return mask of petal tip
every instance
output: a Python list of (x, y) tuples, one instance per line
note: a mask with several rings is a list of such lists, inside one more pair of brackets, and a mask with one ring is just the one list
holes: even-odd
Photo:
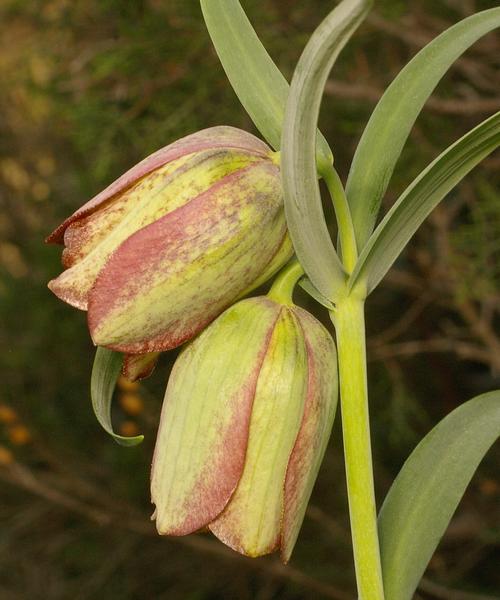
[(63, 272), (60, 276), (49, 281), (47, 285), (48, 289), (53, 293), (61, 300), (74, 307), (85, 312), (88, 307), (88, 301), (86, 295), (80, 294), (60, 281), (65, 272)]

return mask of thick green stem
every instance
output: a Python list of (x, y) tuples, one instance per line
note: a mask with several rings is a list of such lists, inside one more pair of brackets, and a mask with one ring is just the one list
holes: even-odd
[(304, 271), (297, 259), (292, 259), (283, 269), (278, 275), (273, 284), (267, 296), (283, 304), (289, 305), (293, 305), (293, 292), (296, 285), (300, 278), (304, 275)]
[(364, 301), (351, 296), (341, 300), (331, 315), (336, 330), (338, 350), (342, 421), (352, 540), (359, 600), (383, 600), (384, 596), (377, 527), (370, 435), (368, 403), (364, 313)]

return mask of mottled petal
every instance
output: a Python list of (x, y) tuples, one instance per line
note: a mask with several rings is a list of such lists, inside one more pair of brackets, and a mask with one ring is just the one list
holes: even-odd
[(289, 260), (292, 256), (294, 252), (293, 246), (288, 232), (286, 232), (284, 236), (281, 244), (275, 254), (271, 259), (265, 269), (251, 285), (241, 293), (239, 297), (243, 297), (262, 285), (276, 274)]
[(215, 148), (230, 148), (244, 150), (260, 156), (268, 156), (270, 152), (269, 146), (254, 136), (237, 128), (225, 126), (219, 126), (206, 129), (184, 137), (152, 154), (125, 173), (109, 186), (79, 209), (70, 217), (63, 222), (47, 239), (47, 243), (62, 243), (65, 230), (72, 223), (94, 212), (113, 197), (129, 188), (146, 175), (170, 162), (193, 153)]
[(151, 493), (156, 509), (154, 516), (159, 534), (184, 535), (204, 527), (224, 509), (240, 478), (244, 465), (250, 418), (257, 381), (272, 331), (280, 310), (277, 305), (263, 298), (256, 298), (243, 301), (231, 307), (198, 337), (184, 349), (175, 364), (167, 387), (153, 460)]
[(111, 254), (119, 245), (136, 232), (187, 203), (194, 197), (208, 189), (223, 177), (252, 163), (255, 159), (239, 152), (216, 149), (211, 149), (195, 154), (191, 154), (171, 162), (150, 174), (100, 212), (70, 225), (64, 235), (68, 237), (70, 261), (76, 263), (49, 283), (49, 287), (59, 298), (78, 308), (86, 310), (88, 306), (88, 296), (98, 274), (105, 264)]
[(295, 306), (292, 310), (297, 316), (304, 334), (307, 351), (308, 373), (307, 392), (302, 423), (290, 459), (286, 475), (283, 524), (281, 540), (281, 555), (284, 562), (288, 562), (295, 544), (330, 435), (336, 410), (338, 390), (337, 363), (335, 345), (328, 331), (312, 315)]
[(133, 382), (150, 376), (154, 369), (161, 353), (156, 352), (151, 352), (153, 353), (139, 354), (125, 354), (123, 361), (122, 373), (126, 379)]
[(294, 314), (288, 307), (282, 307), (279, 318), (276, 323), (258, 379), (251, 419), (245, 467), (237, 489), (223, 513), (209, 525), (212, 532), (223, 542), (239, 552), (251, 556), (258, 556), (272, 552), (279, 546), (280, 540), (285, 476), (289, 459), (302, 419), (306, 389), (307, 355), (303, 336)]
[(89, 327), (94, 343), (124, 352), (139, 353), (164, 350), (177, 346), (197, 333), (237, 297), (261, 273), (269, 259), (281, 245), (285, 231), (280, 184), (277, 168), (271, 161), (258, 161), (225, 177), (193, 200), (129, 237), (112, 255), (100, 273), (91, 292), (89, 302)]

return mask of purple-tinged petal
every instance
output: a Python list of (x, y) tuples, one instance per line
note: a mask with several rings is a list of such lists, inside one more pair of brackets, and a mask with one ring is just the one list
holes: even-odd
[[(307, 380), (307, 354), (302, 332), (293, 311), (286, 307), (281, 307), (258, 378), (252, 412), (244, 470), (235, 492), (224, 511), (208, 527), (224, 543), (240, 553), (254, 557), (270, 553), (279, 548), (284, 497), (284, 486), (288, 463), (302, 419)], [(241, 340), (242, 347), (247, 343), (242, 335)]]
[(247, 446), (250, 418), (258, 377), (280, 307), (262, 297), (243, 301), (231, 307), (182, 351), (173, 368), (165, 396), (152, 467), (151, 496), (156, 508), (154, 516), (159, 534), (183, 535), (199, 530), (210, 522), (224, 509), (239, 481), (243, 468)]
[(218, 126), (206, 129), (184, 137), (150, 155), (129, 170), (75, 212), (58, 227), (46, 239), (46, 243), (62, 243), (65, 230), (71, 224), (93, 213), (117, 195), (135, 184), (146, 175), (168, 163), (189, 154), (205, 150), (220, 148), (244, 150), (262, 157), (268, 157), (271, 151), (267, 145), (253, 135), (236, 128), (225, 126)]
[[(87, 310), (89, 293), (99, 273), (112, 253), (123, 242), (139, 230), (156, 221), (165, 215), (184, 205), (229, 174), (261, 160), (239, 151), (222, 149), (209, 149), (174, 160), (151, 173), (99, 211), (71, 224), (67, 229), (64, 236), (69, 245), (66, 261), (74, 263), (57, 278), (49, 283), (49, 288), (60, 298), (71, 305), (83, 310)], [(100, 235), (102, 229), (106, 235)]]
[(133, 382), (150, 376), (155, 368), (160, 355), (160, 353), (152, 352), (153, 353), (139, 354), (125, 354), (123, 361), (122, 373), (125, 378)]
[(285, 230), (278, 168), (270, 161), (258, 161), (225, 177), (199, 196), (132, 235), (117, 248), (99, 274), (90, 294), (88, 320), (93, 342), (122, 352), (139, 353), (166, 350), (179, 345), (197, 333), (211, 321), (258, 277), (282, 243)]
[(288, 465), (285, 484), (283, 520), (281, 538), (281, 554), (283, 562), (288, 562), (297, 538), (330, 435), (336, 410), (338, 391), (337, 362), (335, 345), (328, 331), (312, 315), (297, 307), (293, 307), (301, 326), (305, 337), (308, 359), (308, 372), (307, 393), (302, 423)]

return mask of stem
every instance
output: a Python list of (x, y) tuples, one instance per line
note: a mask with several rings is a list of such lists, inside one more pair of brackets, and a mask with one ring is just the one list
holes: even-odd
[(350, 296), (341, 300), (334, 311), (330, 313), (336, 329), (338, 352), (343, 436), (353, 549), (359, 600), (383, 600), (384, 596), (377, 527), (370, 435), (367, 386), (364, 310), (364, 301)]
[(284, 269), (279, 274), (272, 286), (268, 294), (268, 297), (276, 301), (286, 305), (293, 305), (293, 292), (296, 285), (300, 278), (304, 275), (304, 271), (297, 259), (292, 259)]
[(335, 169), (332, 165), (328, 165), (328, 168), (323, 168), (320, 173), (324, 180), (328, 188), (333, 204), (339, 231), (340, 242), (342, 250), (342, 258), (345, 269), (350, 274), (355, 267), (358, 256), (355, 234), (348, 202), (340, 179)]

